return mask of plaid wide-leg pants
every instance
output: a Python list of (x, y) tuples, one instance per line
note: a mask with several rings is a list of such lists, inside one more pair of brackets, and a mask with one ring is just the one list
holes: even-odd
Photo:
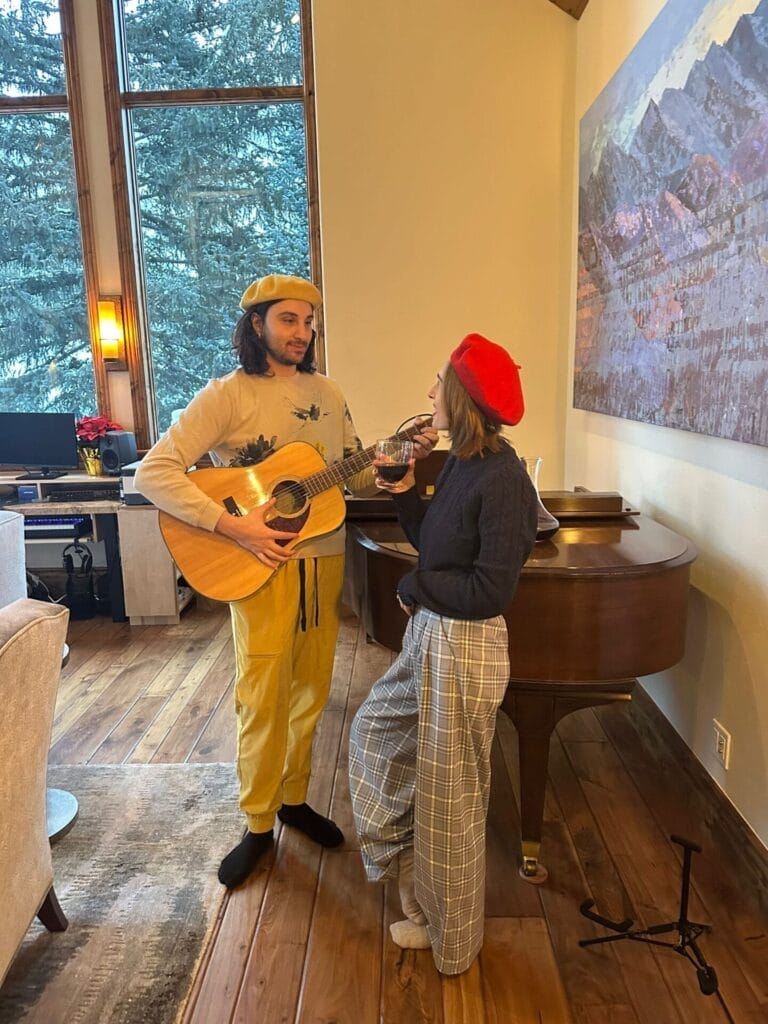
[(495, 729), (495, 718), (509, 679), (507, 632), (503, 617), (472, 621), (447, 618), (420, 607), (407, 626), (401, 654), (372, 690), (354, 718), (350, 739), (350, 791), (365, 870), (371, 882), (395, 877), (398, 852), (413, 844), (415, 896), (427, 919), (427, 930), (437, 968), (445, 974), (456, 974), (468, 969), (482, 945), (485, 877), (485, 829), (490, 783), (490, 751)]

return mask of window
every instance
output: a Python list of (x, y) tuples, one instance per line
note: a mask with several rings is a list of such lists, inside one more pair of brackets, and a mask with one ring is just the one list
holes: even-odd
[(77, 414), (92, 412), (96, 404), (77, 194), (74, 171), (69, 104), (66, 93), (64, 54), (58, 0), (0, 0), (0, 271), (0, 408), (4, 411), (71, 411)]
[(305, 82), (308, 59), (302, 44), (308, 37), (309, 0), (123, 0), (116, 36), (119, 93), (126, 143), (125, 196), (132, 239), (123, 249), (135, 252), (137, 327), (145, 346), (143, 366), (155, 403), (147, 408), (147, 433), (152, 436), (169, 425), (174, 410), (183, 407), (208, 380), (236, 368), (229, 342), (238, 311), (238, 296), (255, 277), (272, 272), (319, 276), (317, 253), (311, 259), (310, 194), (313, 160), (311, 93)]

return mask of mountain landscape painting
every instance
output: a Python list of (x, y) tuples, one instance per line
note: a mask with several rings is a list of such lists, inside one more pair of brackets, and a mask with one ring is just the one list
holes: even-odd
[(579, 262), (574, 387), (575, 408), (768, 446), (768, 0), (670, 0), (580, 122)]

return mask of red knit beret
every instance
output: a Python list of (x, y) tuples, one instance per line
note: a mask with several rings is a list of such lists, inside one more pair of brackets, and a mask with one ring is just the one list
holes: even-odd
[(482, 412), (493, 422), (515, 425), (521, 420), (524, 413), (524, 400), (518, 371), (520, 368), (505, 349), (478, 334), (467, 335), (450, 356), (450, 363), (465, 389)]

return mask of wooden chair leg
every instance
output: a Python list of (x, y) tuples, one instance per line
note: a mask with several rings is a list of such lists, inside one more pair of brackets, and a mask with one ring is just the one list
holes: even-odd
[(68, 921), (59, 903), (53, 887), (51, 887), (48, 892), (42, 905), (38, 911), (37, 916), (43, 925), (51, 932), (58, 932), (65, 931), (68, 927)]

